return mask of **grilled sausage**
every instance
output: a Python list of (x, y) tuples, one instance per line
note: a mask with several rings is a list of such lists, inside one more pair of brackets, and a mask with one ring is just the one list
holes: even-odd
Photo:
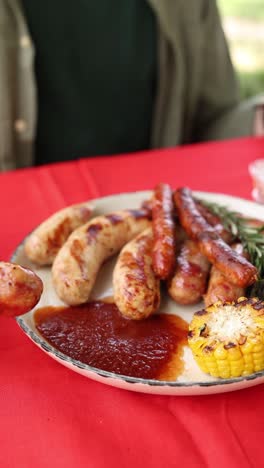
[[(185, 305), (198, 303), (202, 298), (207, 288), (207, 281), (211, 266), (210, 262), (207, 259), (200, 251), (199, 248), (198, 243), (189, 239), (184, 242), (181, 246), (177, 257), (176, 268), (173, 277), (168, 283), (168, 290), (169, 294), (177, 303)], [(232, 239), (232, 234), (224, 228), (218, 216), (216, 216), (204, 205), (201, 202), (197, 201), (197, 207), (200, 213), (206, 220), (213, 227), (223, 240), (229, 243)], [(178, 234), (179, 229), (175, 230)]]
[(199, 243), (199, 247), (201, 251), (208, 259), (212, 263), (226, 276), (228, 276), (231, 282), (241, 287), (245, 287), (256, 281), (257, 277), (257, 269), (247, 260), (242, 256), (233, 251), (220, 237), (215, 231), (201, 215), (191, 194), (190, 190), (186, 188), (178, 189), (174, 194), (174, 198), (181, 224), (191, 238)]
[[(228, 277), (224, 275), (214, 266), (213, 266), (210, 273), (208, 287), (206, 294), (204, 296), (204, 300), (206, 307), (214, 303), (219, 300), (224, 302), (228, 301), (235, 301), (240, 297), (245, 295), (245, 289), (231, 283)], [(237, 244), (233, 244), (232, 247), (239, 255), (243, 255), (243, 246), (239, 243)]]
[(153, 268), (157, 277), (164, 280), (172, 275), (175, 265), (175, 232), (174, 209), (172, 194), (172, 190), (168, 184), (160, 184), (155, 187), (152, 201), (153, 237), (154, 240), (152, 257), (153, 261)]
[(89, 222), (74, 231), (60, 250), (56, 257), (52, 267), (52, 276), (55, 289), (59, 297), (68, 304), (75, 305), (85, 303), (88, 299), (95, 282), (97, 274), (103, 262), (118, 252), (123, 246), (140, 232), (150, 225), (147, 212), (143, 210), (128, 210), (114, 212), (108, 215), (96, 217)]
[(57, 212), (47, 219), (30, 234), (25, 243), (24, 249), (27, 256), (34, 263), (41, 265), (45, 265), (52, 264), (57, 253), (68, 237), (77, 227), (87, 222), (90, 217), (93, 210), (92, 204), (88, 202), (67, 207)]
[(128, 318), (138, 320), (146, 318), (158, 309), (160, 302), (160, 281), (155, 276), (152, 266), (152, 258), (153, 238), (152, 229), (148, 228), (127, 244), (123, 248), (118, 258), (113, 275), (114, 300), (122, 315)]
[(12, 316), (20, 315), (29, 311), (37, 304), (41, 296), (43, 289), (43, 285), (41, 279), (32, 271), (15, 264), (4, 262), (0, 262), (0, 313)]
[[(207, 288), (207, 281), (211, 266), (210, 262), (207, 259), (200, 251), (197, 241), (187, 240), (181, 245), (177, 258), (176, 268), (173, 276), (168, 285), (168, 291), (171, 297), (178, 303), (186, 305), (198, 303), (202, 298)], [(222, 239), (229, 243), (232, 239), (232, 234), (224, 228), (219, 218), (212, 213), (210, 211), (207, 207), (200, 202), (197, 201), (197, 207), (200, 213), (206, 220), (215, 229)], [(179, 229), (175, 230), (178, 234)]]
[(181, 246), (177, 259), (176, 267), (174, 275), (168, 284), (168, 291), (170, 296), (178, 303), (185, 305), (198, 303), (201, 299), (206, 290), (207, 284), (207, 280), (210, 269), (210, 264), (205, 256), (200, 252), (197, 242), (187, 239)]
[(203, 217), (214, 229), (224, 241), (228, 244), (232, 243), (233, 238), (232, 233), (227, 230), (226, 230), (221, 222), (221, 220), (215, 215), (201, 202), (196, 200), (196, 205), (198, 210)]

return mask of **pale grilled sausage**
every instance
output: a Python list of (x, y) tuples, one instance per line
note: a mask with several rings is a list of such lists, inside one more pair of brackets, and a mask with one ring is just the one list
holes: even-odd
[(188, 239), (184, 241), (180, 248), (179, 252), (177, 256), (177, 260), (175, 272), (172, 278), (168, 283), (168, 290), (169, 294), (177, 303), (185, 305), (198, 303), (202, 299), (202, 295), (205, 293), (207, 285), (207, 280), (210, 269), (210, 264), (206, 257), (200, 252), (197, 242)]
[(152, 202), (153, 245), (153, 251), (152, 255), (154, 271), (157, 277), (163, 280), (167, 279), (172, 275), (175, 265), (175, 229), (174, 208), (172, 191), (169, 185), (160, 183), (155, 187)]
[(38, 302), (41, 296), (43, 289), (43, 284), (40, 278), (32, 271), (15, 264), (6, 262), (0, 262), (0, 314), (2, 313), (6, 315), (15, 316), (23, 314), (32, 309)]
[(32, 262), (41, 265), (47, 265), (52, 263), (59, 250), (73, 231), (80, 226), (88, 221), (94, 208), (90, 202), (87, 202), (67, 207), (55, 213), (35, 229), (26, 239), (24, 248), (27, 256)]
[(113, 275), (114, 300), (122, 315), (131, 319), (138, 320), (146, 318), (158, 309), (160, 302), (160, 281), (155, 276), (152, 265), (152, 258), (153, 238), (152, 229), (148, 228), (127, 244), (123, 248), (118, 258)]
[(87, 302), (96, 279), (97, 274), (104, 261), (120, 251), (123, 246), (140, 232), (150, 225), (147, 212), (143, 210), (125, 210), (111, 213), (107, 215), (94, 218), (89, 222), (74, 231), (62, 247), (57, 255), (53, 264), (52, 271), (53, 284), (58, 295), (65, 303), (72, 305), (77, 305)]
[(174, 194), (174, 198), (178, 211), (178, 215), (181, 223), (188, 235), (199, 243), (199, 247), (202, 253), (207, 257), (209, 261), (217, 267), (224, 275), (229, 277), (231, 282), (241, 287), (245, 287), (256, 281), (257, 277), (257, 268), (242, 256), (233, 251), (230, 246), (223, 241), (214, 229), (205, 219), (200, 213), (193, 198), (190, 190), (186, 188), (178, 189)]
[[(240, 297), (245, 295), (245, 289), (231, 283), (229, 278), (219, 271), (219, 269), (213, 266), (210, 273), (208, 285), (208, 288), (204, 296), (204, 300), (206, 307), (218, 301), (219, 300), (224, 302), (229, 301), (231, 302), (236, 300)], [(243, 246), (239, 243), (231, 246), (235, 251), (241, 255), (245, 255), (243, 252)]]

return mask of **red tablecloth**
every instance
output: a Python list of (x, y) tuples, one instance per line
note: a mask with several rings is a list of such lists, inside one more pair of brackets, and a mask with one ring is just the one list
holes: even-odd
[[(110, 387), (82, 377), (52, 360), (34, 345), (21, 331), (14, 320), (0, 317), (0, 468), (58, 468), (89, 467), (94, 468), (117, 467), (141, 467), (156, 468), (181, 466), (185, 467), (240, 468), (263, 466), (263, 455), (260, 440), (264, 417), (264, 385), (231, 393), (207, 396), (182, 397), (156, 396), (135, 393)], [(69, 204), (113, 193), (153, 188), (157, 182), (166, 181), (174, 187), (186, 185), (195, 190), (218, 192), (250, 198), (252, 188), (247, 165), (256, 158), (264, 158), (264, 139), (243, 139), (226, 142), (206, 144), (113, 157), (89, 159), (12, 172), (0, 175), (0, 211), (1, 215), (0, 244), (0, 257), (7, 260), (15, 247), (31, 229), (53, 212)]]

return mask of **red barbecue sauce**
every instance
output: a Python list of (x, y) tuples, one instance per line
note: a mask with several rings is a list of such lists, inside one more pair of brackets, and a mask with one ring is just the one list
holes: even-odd
[(187, 344), (188, 324), (179, 317), (167, 314), (156, 314), (145, 320), (139, 321), (129, 320), (121, 316), (115, 304), (101, 301), (95, 301), (82, 306), (66, 307), (45, 307), (37, 310), (35, 314), (35, 321), (37, 329), (50, 344), (63, 353), (72, 358), (99, 369), (123, 375), (147, 379), (170, 380), (175, 380), (183, 369), (183, 346)]

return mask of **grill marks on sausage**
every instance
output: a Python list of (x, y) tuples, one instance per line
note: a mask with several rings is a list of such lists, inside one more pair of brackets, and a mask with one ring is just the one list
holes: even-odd
[(72, 205), (56, 212), (39, 225), (27, 238), (24, 245), (24, 249), (27, 256), (31, 261), (39, 265), (48, 265), (52, 264), (58, 252), (67, 240), (71, 233), (82, 225), (87, 222), (93, 210), (93, 206), (87, 202), (76, 205)]
[(177, 302), (185, 305), (194, 304), (200, 301), (206, 289), (208, 276), (210, 268), (210, 264), (205, 256), (200, 252), (196, 242), (188, 239), (182, 243), (177, 259), (176, 268), (173, 276), (168, 285), (169, 287), (169, 295)]
[(127, 278), (130, 280), (134, 279), (136, 274), (137, 284), (138, 284), (138, 288), (139, 290), (141, 284), (144, 284), (144, 282), (147, 282), (147, 277), (145, 271), (145, 265), (144, 258), (140, 257), (136, 257), (130, 252), (124, 252), (122, 259), (123, 264), (131, 271), (131, 274), (127, 274)]
[(76, 239), (74, 239), (71, 244), (70, 249), (70, 255), (74, 258), (76, 262), (79, 266), (81, 272), (84, 274), (85, 266), (85, 262), (83, 256), (83, 244), (80, 240)]
[(130, 214), (135, 218), (133, 219), (151, 219), (151, 215), (149, 211), (146, 209), (140, 209), (138, 210), (134, 209), (126, 210), (126, 212)]
[(152, 265), (152, 251), (153, 241), (152, 230), (148, 228), (124, 247), (117, 261), (113, 275), (114, 297), (116, 303), (122, 315), (136, 320), (140, 320), (145, 318), (152, 314), (158, 308), (160, 301), (160, 284), (159, 279), (155, 277)]
[(94, 224), (90, 224), (87, 229), (87, 241), (89, 245), (93, 240), (95, 240), (96, 239), (99, 232), (103, 229), (103, 225), (100, 223), (96, 223)]
[[(89, 244), (96, 239), (100, 231), (104, 228), (103, 224), (99, 223), (92, 223), (88, 226), (87, 231), (87, 240), (88, 244)], [(104, 215), (104, 219), (105, 219), (111, 224), (109, 225), (115, 226), (124, 222), (124, 218), (125, 217), (120, 214), (114, 212), (107, 215)], [(149, 219), (149, 215), (147, 211), (145, 210), (127, 210), (123, 213), (127, 213), (131, 215), (135, 220), (141, 219)]]
[(196, 245), (191, 241), (187, 240), (182, 246), (182, 248), (179, 255), (177, 259), (177, 263), (182, 273), (187, 276), (194, 275), (200, 275), (203, 270), (201, 264), (195, 263), (194, 262), (194, 255), (198, 256), (197, 255), (201, 256), (201, 254), (199, 255), (198, 249), (196, 249)]
[(201, 252), (224, 274), (229, 277), (231, 282), (239, 286), (244, 287), (253, 283), (257, 278), (257, 269), (243, 257), (232, 250), (220, 237), (201, 215), (198, 210), (195, 202), (191, 194), (190, 190), (186, 188), (182, 188), (175, 192), (174, 197), (181, 223), (190, 237), (198, 242)]
[(112, 225), (115, 225), (121, 223), (123, 221), (123, 217), (115, 213), (111, 213), (113, 214), (105, 215), (105, 217), (108, 221), (109, 220)]
[(134, 255), (130, 252), (124, 252), (122, 256), (122, 261), (123, 265), (125, 265), (127, 269), (131, 271), (131, 274), (127, 274), (128, 281), (135, 281), (136, 286), (135, 288), (135, 292), (139, 292), (139, 291), (144, 284), (148, 287), (148, 275), (146, 271), (146, 255), (150, 256), (150, 248), (146, 248), (146, 236), (142, 236), (138, 244), (138, 248), (137, 255)]
[(50, 254), (55, 255), (59, 249), (71, 232), (72, 231), (71, 226), (71, 220), (68, 218), (64, 218), (58, 225), (54, 227), (54, 231), (47, 237), (46, 251), (49, 256), (52, 255)]
[[(127, 273), (126, 276), (128, 284), (133, 284), (133, 293), (128, 289), (124, 289), (124, 294), (129, 300), (134, 298), (134, 296), (140, 293), (142, 287), (146, 287), (152, 294), (152, 289), (149, 285), (149, 281), (146, 262), (146, 255), (150, 255), (150, 249), (147, 249), (145, 243), (147, 237), (141, 237), (140, 243), (139, 243), (137, 255), (133, 255), (131, 252), (124, 252), (122, 255), (122, 264), (132, 273)], [(146, 296), (145, 306), (149, 306), (152, 301)]]
[(211, 227), (212, 226), (217, 233), (223, 240), (229, 244), (232, 241), (233, 237), (231, 233), (225, 229), (223, 225), (220, 220), (220, 218), (215, 215), (205, 206), (199, 201), (196, 200), (196, 205), (199, 212), (208, 223)]
[[(213, 266), (210, 273), (209, 281), (207, 290), (204, 296), (204, 301), (206, 306), (208, 306), (215, 302), (219, 300), (224, 301), (230, 301), (228, 302), (236, 301), (240, 297), (245, 295), (245, 289), (234, 284), (230, 282), (229, 278), (222, 273), (214, 266)], [(232, 244), (231, 247), (239, 254), (246, 257), (246, 254), (243, 253), (243, 248), (242, 244), (238, 243), (236, 244)]]
[(164, 280), (168, 278), (172, 275), (175, 265), (175, 232), (174, 209), (172, 194), (172, 190), (168, 184), (160, 184), (155, 187), (152, 203), (153, 233), (154, 241), (152, 257), (153, 261), (153, 268), (157, 277)]

